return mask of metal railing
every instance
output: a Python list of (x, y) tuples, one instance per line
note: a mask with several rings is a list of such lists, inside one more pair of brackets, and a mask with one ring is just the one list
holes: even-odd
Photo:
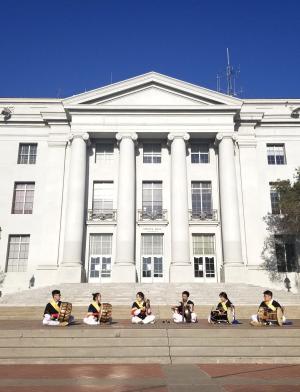
[(189, 210), (189, 220), (192, 221), (217, 221), (218, 219), (218, 217), (217, 210), (213, 209), (214, 210), (207, 211)]
[(116, 221), (117, 215), (117, 210), (113, 209), (89, 209), (88, 212), (88, 220), (91, 221)]
[(156, 220), (162, 221), (166, 221), (167, 219), (167, 210), (165, 209), (159, 209), (155, 210), (147, 209), (139, 209), (137, 212), (138, 217), (138, 221), (158, 221)]

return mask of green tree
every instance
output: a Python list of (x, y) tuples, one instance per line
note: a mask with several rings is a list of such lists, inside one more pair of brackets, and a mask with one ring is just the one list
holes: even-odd
[[(262, 265), (263, 269), (267, 270), (272, 281), (280, 281), (285, 282), (288, 286), (287, 275), (283, 272), (299, 272), (300, 227), (300, 168), (296, 170), (293, 180), (279, 180), (273, 184), (273, 188), (278, 196), (277, 205), (278, 213), (268, 213), (264, 218), (267, 228), (268, 235), (265, 240), (262, 255), (264, 261)], [(286, 262), (286, 254), (292, 262), (288, 265)], [(295, 285), (299, 286), (299, 281), (295, 280)]]

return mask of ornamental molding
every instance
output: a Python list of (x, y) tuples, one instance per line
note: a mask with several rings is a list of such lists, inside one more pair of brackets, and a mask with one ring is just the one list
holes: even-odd
[(167, 137), (170, 142), (171, 142), (175, 139), (183, 139), (184, 141), (188, 141), (190, 138), (190, 134), (186, 132), (170, 132)]
[(128, 138), (135, 142), (136, 140), (137, 142), (138, 137), (137, 133), (133, 132), (119, 132), (116, 134), (116, 138), (119, 143), (124, 137), (125, 140), (125, 138), (129, 139)]

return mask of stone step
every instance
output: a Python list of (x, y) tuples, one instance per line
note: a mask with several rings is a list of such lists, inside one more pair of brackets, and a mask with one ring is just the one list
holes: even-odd
[(32, 324), (32, 329), (3, 329), (0, 322), (0, 358), (2, 364), (39, 363), (48, 364), (57, 363), (220, 363), (300, 363), (300, 334), (299, 321), (294, 327), (272, 328), (246, 328), (242, 326), (218, 328), (211, 326), (204, 328), (203, 322), (199, 327), (187, 328), (157, 328), (153, 326), (137, 326), (130, 328), (118, 328), (84, 327), (76, 326), (69, 328), (43, 327), (36, 329), (36, 324)]
[(74, 342), (74, 337), (63, 337), (59, 338), (55, 337), (43, 337), (39, 338), (35, 337), (4, 338), (0, 338), (0, 347), (3, 348), (16, 347), (23, 348), (27, 348), (44, 347), (42, 348), (61, 347), (68, 348), (76, 346), (77, 347), (94, 347), (92, 348), (101, 347), (134, 347), (138, 346), (143, 347), (164, 347), (168, 346), (168, 341), (167, 337), (147, 337), (147, 339), (135, 337), (107, 337), (100, 339), (96, 337), (88, 337), (76, 338), (76, 342)]
[(278, 337), (253, 337), (245, 339), (244, 337), (221, 337), (211, 337), (203, 336), (195, 338), (174, 338), (160, 337), (151, 337), (147, 336), (147, 339), (134, 337), (105, 337), (100, 339), (96, 337), (86, 337), (76, 338), (76, 342), (74, 337), (48, 337), (42, 338), (34, 337), (20, 337), (0, 338), (0, 348), (34, 348), (38, 347), (43, 348), (51, 348), (55, 347), (60, 348), (71, 348), (76, 345), (77, 348), (84, 347), (86, 348), (91, 347), (95, 348), (108, 347), (164, 347), (169, 345), (172, 347), (202, 347), (262, 347), (266, 346), (277, 347), (300, 347), (300, 337), (286, 337), (278, 339)]
[[(112, 303), (114, 305), (123, 305), (131, 303), (134, 299), (137, 291), (143, 291), (147, 297), (151, 299), (152, 304), (162, 305), (165, 304), (172, 305), (178, 302), (181, 296), (182, 291), (188, 289), (194, 302), (201, 305), (205, 305), (217, 302), (219, 291), (226, 291), (231, 299), (236, 305), (240, 304), (255, 305), (261, 301), (262, 297), (262, 292), (267, 288), (258, 286), (236, 283), (200, 283), (178, 284), (171, 283), (139, 284), (125, 284), (121, 283), (115, 284), (110, 283), (102, 284), (79, 283), (77, 284), (63, 284), (55, 286), (50, 286), (32, 289), (4, 295), (0, 300), (0, 304), (17, 305), (21, 303), (25, 306), (29, 305), (42, 305), (49, 300), (51, 292), (55, 287), (61, 290), (64, 300), (71, 302), (75, 305), (87, 304), (91, 299), (91, 293), (97, 291), (101, 291), (103, 301)], [(282, 290), (273, 290), (274, 298), (286, 305), (295, 305), (300, 303), (300, 293), (295, 294)]]
[[(45, 306), (34, 307), (30, 306), (24, 307), (13, 307), (0, 305), (0, 320), (41, 320)], [(236, 310), (237, 318), (244, 319), (249, 319), (251, 315), (257, 313), (257, 305), (237, 305)], [(171, 319), (171, 307), (168, 305), (153, 305), (152, 310), (158, 319)], [(117, 305), (113, 307), (113, 319), (130, 319), (130, 306), (125, 306)], [(209, 313), (211, 309), (215, 304), (209, 305), (196, 305), (195, 310), (199, 319), (207, 319)], [(291, 306), (285, 306), (285, 314), (288, 319), (300, 319), (300, 306)], [(73, 306), (72, 314), (74, 315), (75, 319), (81, 321), (87, 312), (87, 306)]]

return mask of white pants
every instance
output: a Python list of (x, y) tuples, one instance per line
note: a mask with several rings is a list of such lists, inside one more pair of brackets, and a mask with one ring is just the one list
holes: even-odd
[[(256, 323), (260, 322), (258, 320), (258, 316), (259, 315), (255, 314), (251, 316), (251, 321), (258, 322)], [(284, 315), (283, 317), (282, 320), (283, 318), (283, 323), (287, 322), (286, 321), (286, 317)]]
[[(45, 314), (42, 322), (44, 324), (42, 325), (47, 325), (56, 326), (60, 325), (60, 322), (56, 320), (51, 320), (51, 315), (47, 314)], [(69, 323), (72, 323), (74, 321), (74, 317), (72, 316), (70, 316), (69, 321)]]
[(142, 322), (144, 324), (153, 323), (155, 319), (155, 316), (151, 314), (149, 315), (148, 315), (143, 319), (142, 319), (137, 316), (133, 316), (132, 319), (132, 323), (140, 323)]
[(44, 326), (45, 325), (59, 326), (57, 325), (59, 325), (59, 321), (55, 320), (51, 320), (51, 316), (49, 314), (45, 314), (42, 322)]
[[(180, 314), (176, 312), (174, 312), (173, 315), (173, 320), (175, 323), (179, 323), (183, 322), (183, 316)], [(197, 321), (197, 316), (195, 312), (192, 312), (191, 315), (191, 322), (194, 323)]]
[(99, 325), (100, 323), (100, 321), (99, 321), (92, 315), (89, 316), (84, 318), (83, 321), (85, 324), (92, 325)]

